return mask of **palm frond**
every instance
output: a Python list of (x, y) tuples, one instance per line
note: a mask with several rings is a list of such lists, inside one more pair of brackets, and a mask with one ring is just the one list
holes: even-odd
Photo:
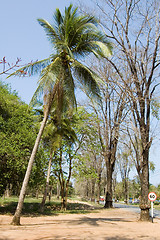
[(57, 42), (58, 39), (59, 41), (59, 37), (57, 33), (55, 28), (47, 21), (43, 19), (37, 19), (39, 23), (44, 29), (49, 40), (53, 44)]
[(100, 89), (98, 83), (100, 80), (102, 83), (102, 79), (100, 79), (98, 75), (93, 71), (86, 66), (75, 60), (73, 64), (72, 65), (74, 71), (74, 75), (75, 75), (77, 80), (82, 86), (90, 97), (90, 95), (97, 98), (98, 99), (100, 99)]
[(58, 76), (61, 69), (61, 64), (62, 66), (61, 60), (59, 56), (60, 55), (52, 55), (51, 61), (50, 65), (49, 65), (41, 71), (41, 77), (39, 81), (37, 82), (43, 81), (41, 80), (45, 79), (46, 76), (49, 72), (55, 75), (56, 76)]
[(61, 79), (58, 80), (58, 89), (53, 103), (56, 109), (56, 114), (58, 117), (59, 121), (60, 121), (62, 113), (66, 112), (66, 111), (72, 115), (74, 108), (77, 106), (76, 101), (75, 94), (74, 89), (75, 91), (74, 81), (71, 74), (68, 73), (68, 69), (64, 69), (63, 71), (63, 75), (61, 72)]
[[(67, 19), (71, 18), (71, 15), (73, 15), (71, 11), (71, 10), (73, 6), (73, 4), (70, 4), (69, 7), (65, 7), (65, 16), (64, 21)], [(74, 12), (75, 12), (75, 11), (74, 10)]]
[(36, 101), (41, 101), (41, 98), (44, 94), (47, 88), (47, 92), (51, 92), (56, 81), (55, 76), (55, 75), (50, 72), (48, 72), (48, 73), (45, 77), (45, 81), (43, 78), (43, 81), (39, 81), (39, 84), (36, 90), (33, 95), (32, 100), (31, 98), (30, 105), (32, 106), (36, 106), (34, 105), (38, 102)]
[(50, 65), (49, 65), (41, 71), (41, 77), (38, 82), (38, 86), (31, 100), (30, 105), (32, 105), (36, 104), (37, 100), (39, 100), (46, 90), (46, 88), (48, 92), (51, 92), (57, 80), (59, 75), (60, 67), (61, 61), (60, 63), (60, 59), (56, 54), (53, 58), (53, 54), (52, 57), (52, 61)]
[(23, 67), (22, 67), (8, 76), (7, 78), (11, 77), (12, 76), (16, 76), (20, 77), (29, 76), (37, 74), (40, 74), (45, 67), (46, 69), (46, 65), (47, 66), (51, 63), (51, 59), (49, 56), (49, 58), (34, 62), (32, 62)]
[(65, 69), (65, 75), (63, 83), (64, 89), (64, 99), (66, 103), (66, 107), (72, 111), (73, 111), (73, 109), (77, 107), (77, 104), (75, 94), (75, 85), (73, 77), (71, 71), (70, 67), (69, 67)]
[(100, 33), (98, 32), (100, 31), (96, 31), (92, 30), (94, 31), (84, 32), (83, 35), (82, 33), (80, 38), (75, 48), (76, 49), (73, 49), (74, 54), (78, 56), (79, 55), (86, 55), (92, 53), (96, 53), (96, 56), (103, 57), (107, 57), (112, 54), (112, 44), (107, 40), (105, 36)]
[(69, 23), (68, 32), (69, 32), (67, 40), (68, 46), (72, 49), (74, 49), (77, 44), (78, 44), (80, 39), (81, 39), (81, 37), (84, 33), (86, 31), (89, 29), (91, 30), (91, 29), (95, 30), (96, 28), (96, 27), (93, 23), (87, 22), (86, 24), (84, 20), (84, 22), (79, 22), (79, 23), (75, 21), (75, 23), (73, 22)]
[(55, 21), (58, 26), (63, 22), (63, 18), (59, 9), (57, 8), (53, 16)]
[(92, 42), (94, 46), (95, 44), (95, 48), (93, 48), (93, 51), (97, 57), (108, 57), (112, 55), (112, 48), (113, 48), (110, 42), (106, 42), (104, 43), (100, 41), (94, 41)]

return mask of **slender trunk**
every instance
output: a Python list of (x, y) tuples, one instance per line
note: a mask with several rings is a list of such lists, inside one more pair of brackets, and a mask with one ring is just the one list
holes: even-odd
[(72, 157), (70, 153), (69, 154), (69, 173), (66, 183), (65, 199), (65, 209), (67, 209), (67, 202), (68, 194), (69, 184), (72, 172)]
[(104, 208), (111, 208), (113, 207), (112, 198), (112, 180), (113, 168), (111, 163), (110, 162), (109, 160), (107, 163), (107, 180), (106, 195)]
[(141, 180), (140, 178), (141, 182), (141, 195), (140, 210), (141, 208), (140, 219), (142, 221), (149, 221), (149, 213), (150, 205), (148, 199), (149, 182), (149, 175), (148, 158), (148, 151), (146, 150), (143, 155), (143, 164), (144, 164), (142, 169)]
[(11, 195), (12, 190), (11, 192), (12, 187), (10, 183), (9, 185), (7, 185), (4, 195), (6, 196), (4, 197), (10, 197)]
[(98, 181), (97, 186), (98, 184), (97, 195), (97, 201), (99, 204), (99, 199), (101, 192), (101, 170), (100, 173), (98, 175)]
[(20, 217), (22, 210), (25, 196), (28, 183), (32, 168), (34, 160), (34, 159), (36, 155), (41, 138), (43, 132), (48, 116), (48, 114), (45, 114), (43, 121), (42, 121), (40, 129), (36, 139), (35, 144), (33, 148), (31, 156), (29, 161), (28, 164), (27, 170), (23, 181), (22, 187), (20, 193), (18, 204), (14, 215), (11, 224), (14, 225), (20, 225)]
[(59, 181), (61, 189), (61, 210), (66, 210), (65, 197), (65, 181), (62, 168), (62, 148), (60, 148), (60, 152), (59, 165), (60, 170), (59, 175)]
[(66, 210), (65, 196), (65, 188), (64, 184), (65, 186), (64, 180), (62, 180), (61, 189), (61, 210)]
[(60, 194), (60, 190), (59, 183), (57, 180), (57, 199), (59, 199)]
[(126, 177), (123, 179), (124, 187), (124, 201), (127, 205), (128, 203), (128, 179)]
[(37, 189), (36, 192), (36, 199), (40, 198), (39, 197), (39, 189)]
[(67, 205), (68, 195), (69, 183), (67, 184), (66, 185), (65, 198), (65, 209), (67, 209)]
[(91, 182), (91, 201), (94, 202), (95, 200), (95, 187), (96, 179), (92, 179)]
[(64, 173), (61, 173), (61, 169), (60, 172), (60, 173), (58, 177), (59, 178), (60, 188), (61, 202), (61, 210), (64, 210), (65, 206), (64, 208), (65, 204), (64, 191), (65, 191), (64, 186), (64, 181), (61, 175)]
[(48, 195), (49, 203), (51, 202), (52, 194), (52, 186), (50, 186)]
[(49, 181), (51, 169), (52, 156), (53, 152), (51, 150), (50, 157), (48, 166), (47, 177), (46, 182), (45, 189), (43, 197), (40, 208), (40, 211), (43, 212), (44, 211), (44, 207), (46, 200), (49, 188)]
[(86, 186), (86, 196), (88, 200), (89, 197), (89, 183), (87, 179)]

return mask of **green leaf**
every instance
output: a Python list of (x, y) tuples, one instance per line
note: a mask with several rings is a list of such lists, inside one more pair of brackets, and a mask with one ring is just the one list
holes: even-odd
[(93, 51), (98, 58), (99, 55), (103, 57), (108, 57), (112, 55), (112, 47), (110, 43), (108, 42), (109, 43), (104, 43), (100, 41), (93, 41), (93, 45), (94, 44), (98, 46), (98, 50), (96, 52), (95, 50)]

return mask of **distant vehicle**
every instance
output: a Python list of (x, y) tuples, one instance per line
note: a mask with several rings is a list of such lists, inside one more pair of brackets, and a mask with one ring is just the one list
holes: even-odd
[(134, 199), (133, 203), (140, 203), (140, 200), (138, 199)]
[(128, 203), (132, 203), (131, 204), (133, 203), (133, 199), (131, 198), (129, 198)]
[(99, 201), (104, 201), (104, 196), (100, 196)]

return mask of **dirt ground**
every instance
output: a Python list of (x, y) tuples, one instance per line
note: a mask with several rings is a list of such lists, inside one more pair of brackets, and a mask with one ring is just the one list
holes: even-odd
[(92, 239), (101, 240), (132, 240), (130, 239), (139, 240), (160, 240), (160, 219), (154, 219), (154, 223), (148, 222), (144, 223), (138, 221), (139, 215), (128, 210), (122, 209), (115, 209), (107, 210), (103, 209), (98, 212), (94, 213), (86, 214), (62, 214), (53, 216), (33, 217), (21, 217), (21, 226), (14, 226), (10, 225), (11, 220), (13, 216), (0, 215), (0, 240), (64, 240), (64, 239), (71, 240), (94, 240)]

